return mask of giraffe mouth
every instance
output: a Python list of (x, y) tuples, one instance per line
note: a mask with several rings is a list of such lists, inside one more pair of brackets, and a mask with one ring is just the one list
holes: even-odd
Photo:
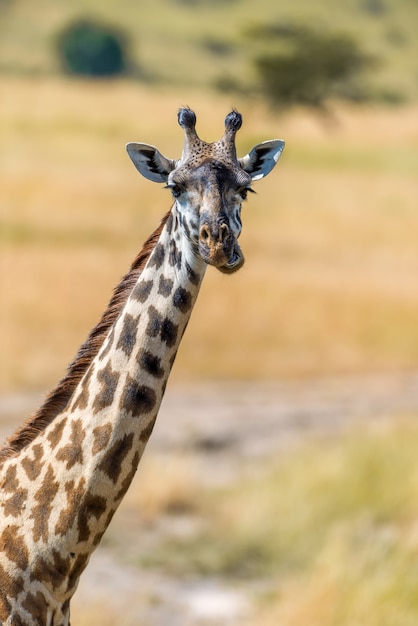
[(225, 273), (232, 273), (238, 270), (244, 264), (244, 258), (236, 237), (232, 232), (228, 221), (222, 216), (216, 220), (206, 219), (202, 220), (199, 235), (199, 250), (201, 258), (208, 264), (213, 266)]
[(219, 271), (230, 274), (235, 272), (240, 269), (244, 265), (245, 259), (240, 247), (236, 241), (231, 258), (226, 264), (218, 266)]
[(233, 273), (242, 267), (245, 259), (240, 247), (236, 241), (227, 246), (219, 244), (218, 245), (209, 247), (200, 245), (200, 253), (203, 260), (208, 264), (216, 268), (223, 273)]

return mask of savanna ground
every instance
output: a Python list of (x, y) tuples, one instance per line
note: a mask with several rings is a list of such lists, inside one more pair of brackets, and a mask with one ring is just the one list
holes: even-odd
[[(179, 156), (183, 139), (175, 116), (178, 105), (189, 104), (198, 113), (198, 131), (205, 140), (217, 139), (232, 103), (240, 108), (245, 120), (237, 141), (240, 154), (260, 140), (283, 136), (288, 144), (276, 171), (260, 183), (244, 208), (242, 246), (248, 262), (236, 276), (226, 277), (209, 270), (177, 360), (162, 415), (137, 477), (107, 534), (74, 604), (74, 624), (172, 624), (226, 623), (259, 626), (413, 626), (418, 617), (418, 437), (415, 369), (418, 363), (418, 178), (418, 111), (415, 105), (396, 109), (336, 107), (332, 122), (300, 111), (278, 117), (257, 101), (242, 101), (200, 91), (175, 92), (124, 82), (95, 84), (47, 78), (1, 78), (1, 223), (0, 378), (4, 432), (20, 423), (24, 412), (36, 408), (37, 394), (54, 384), (104, 307), (112, 288), (169, 205), (168, 192), (138, 177), (122, 146), (130, 139), (154, 143), (169, 157)], [(11, 408), (23, 392), (35, 398), (23, 403), (21, 416)], [(189, 609), (177, 616), (178, 605)]]

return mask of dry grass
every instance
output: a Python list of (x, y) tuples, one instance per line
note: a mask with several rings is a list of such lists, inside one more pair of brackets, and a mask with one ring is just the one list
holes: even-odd
[(140, 468), (136, 488), (129, 490), (124, 500), (123, 506), (129, 511), (129, 515), (135, 517), (137, 524), (151, 525), (167, 515), (178, 514), (186, 514), (194, 512), (198, 501), (199, 483), (192, 461), (165, 454), (148, 456)]
[[(279, 119), (255, 103), (243, 102), (244, 125), (237, 142), (241, 154), (257, 141), (283, 135), (288, 145), (277, 170), (257, 186), (258, 194), (245, 205), (242, 244), (248, 263), (235, 277), (225, 277), (210, 269), (174, 369), (174, 378), (268, 378), (415, 367), (418, 361), (418, 252), (416, 241), (418, 215), (416, 211), (418, 150), (416, 107), (399, 111), (340, 109), (336, 126), (326, 126), (319, 119), (301, 112)], [(200, 135), (214, 141), (222, 131), (222, 119), (232, 104), (225, 98), (186, 90), (182, 93), (148, 90), (129, 83), (92, 84), (51, 80), (2, 79), (1, 123), (3, 152), (1, 172), (1, 303), (0, 307), (1, 389), (42, 388), (54, 383), (101, 312), (114, 286), (143, 242), (169, 205), (168, 193), (138, 177), (123, 150), (124, 142), (137, 139), (153, 143), (169, 156), (179, 155), (183, 139), (175, 118), (177, 106), (186, 102), (197, 110)]]
[[(305, 553), (297, 567), (291, 571), (284, 570), (277, 579), (276, 591), (268, 595), (260, 604), (261, 610), (252, 626), (302, 626), (350, 626), (357, 623), (366, 626), (411, 626), (416, 623), (418, 604), (417, 584), (418, 572), (416, 561), (417, 545), (417, 476), (415, 460), (418, 439), (415, 425), (390, 428), (387, 433), (361, 435), (332, 450), (322, 447), (320, 451), (321, 458), (311, 458), (311, 477), (302, 477), (292, 502), (291, 520), (296, 519), (296, 543), (287, 550), (297, 550), (301, 543), (311, 547), (311, 551)], [(306, 523), (304, 530), (298, 525), (300, 507), (310, 506), (305, 517)], [(292, 463), (292, 479), (298, 475), (298, 461)], [(283, 530), (283, 523), (277, 519), (277, 537)], [(316, 488), (310, 492), (309, 484)]]
[(124, 611), (122, 615), (120, 610), (112, 609), (109, 605), (107, 597), (101, 600), (82, 608), (75, 604), (75, 608), (71, 612), (71, 620), (78, 626), (91, 626), (99, 624), (102, 626), (113, 626), (117, 624), (120, 626), (134, 626), (137, 622), (133, 617), (129, 616), (129, 611)]
[[(353, 431), (344, 437), (328, 441), (304, 443), (285, 455), (221, 490), (202, 485), (192, 498), (199, 521), (186, 532), (175, 532), (177, 517), (163, 506), (159, 515), (165, 515), (165, 523), (156, 534), (146, 535), (140, 521), (144, 509), (138, 514), (138, 499), (131, 493), (112, 524), (106, 544), (122, 562), (137, 563), (180, 583), (192, 580), (218, 580), (248, 591), (248, 599), (254, 602), (254, 612), (243, 623), (256, 626), (415, 626), (418, 609), (418, 571), (417, 562), (418, 538), (418, 473), (416, 465), (418, 438), (416, 415), (393, 419), (384, 426)], [(90, 604), (74, 603), (73, 622), (82, 626), (113, 623), (112, 619), (126, 626), (134, 623), (132, 607), (138, 607), (138, 596), (129, 603), (116, 613), (110, 597)], [(150, 468), (141, 475), (141, 497), (164, 479), (176, 488), (160, 460), (150, 457)], [(144, 597), (141, 601), (142, 613), (158, 599)]]
[(197, 504), (204, 521), (193, 535), (180, 536), (170, 535), (150, 549), (142, 547), (148, 566), (163, 567), (178, 579), (195, 576), (224, 578), (227, 582), (253, 580), (264, 581), (265, 592), (261, 594), (253, 619), (248, 622), (252, 626), (350, 626), (411, 626), (416, 623), (418, 607), (418, 569), (416, 559), (418, 544), (417, 521), (418, 472), (416, 466), (418, 435), (415, 415), (396, 420), (384, 427), (363, 429), (338, 440), (305, 444), (249, 477), (221, 491), (202, 489), (197, 496)]
[[(194, 473), (192, 464), (148, 455), (141, 467), (139, 481), (134, 483), (105, 537), (105, 545), (120, 562), (150, 570), (148, 574), (160, 572), (179, 583), (194, 580), (217, 580), (247, 591), (249, 600), (254, 602), (254, 614), (244, 623), (256, 626), (414, 626), (418, 609), (418, 570), (416, 557), (418, 548), (418, 473), (417, 468), (418, 432), (415, 415), (406, 415), (372, 426), (367, 426), (330, 440), (304, 442), (275, 459), (243, 472), (235, 482), (223, 488), (205, 485)], [(105, 600), (100, 608), (77, 605), (77, 623), (92, 624), (101, 619)], [(117, 616), (130, 625), (129, 606)], [(153, 598), (144, 598), (143, 605), (147, 607)]]

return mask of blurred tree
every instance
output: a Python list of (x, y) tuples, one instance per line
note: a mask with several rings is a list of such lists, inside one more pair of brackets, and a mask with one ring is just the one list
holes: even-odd
[(387, 12), (388, 8), (383, 0), (362, 0), (360, 7), (366, 12), (372, 15), (377, 16), (382, 16)]
[(319, 33), (307, 27), (287, 25), (267, 25), (252, 29), (250, 34), (257, 38), (263, 37), (264, 41), (275, 42), (279, 44), (273, 52), (267, 51), (259, 54), (254, 60), (262, 91), (274, 105), (290, 106), (298, 104), (321, 108), (329, 98), (334, 97), (353, 100), (363, 100), (367, 98), (367, 92), (361, 81), (362, 72), (376, 63), (370, 56), (364, 53), (354, 39), (345, 34), (327, 33)]
[(127, 69), (127, 38), (117, 29), (89, 19), (80, 19), (65, 27), (59, 34), (57, 40), (58, 53), (65, 71), (73, 74), (96, 77), (109, 77), (124, 73)]

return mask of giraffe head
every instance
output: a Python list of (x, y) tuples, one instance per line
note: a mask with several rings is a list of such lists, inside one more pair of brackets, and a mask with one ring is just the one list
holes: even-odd
[(139, 172), (148, 179), (157, 182), (164, 182), (173, 195), (186, 236), (191, 240), (195, 251), (205, 262), (227, 273), (234, 272), (244, 264), (244, 257), (238, 243), (238, 238), (241, 232), (241, 206), (251, 188), (252, 181), (263, 178), (274, 168), (284, 148), (284, 141), (275, 139), (258, 144), (243, 158), (236, 158), (235, 136), (242, 123), (242, 116), (236, 111), (230, 112), (225, 119), (225, 131), (222, 138), (212, 143), (203, 142), (196, 133), (196, 117), (194, 111), (183, 107), (178, 114), (178, 120), (185, 133), (184, 147), (180, 160), (171, 160), (162, 155), (157, 148), (143, 143), (127, 143), (128, 153)]

